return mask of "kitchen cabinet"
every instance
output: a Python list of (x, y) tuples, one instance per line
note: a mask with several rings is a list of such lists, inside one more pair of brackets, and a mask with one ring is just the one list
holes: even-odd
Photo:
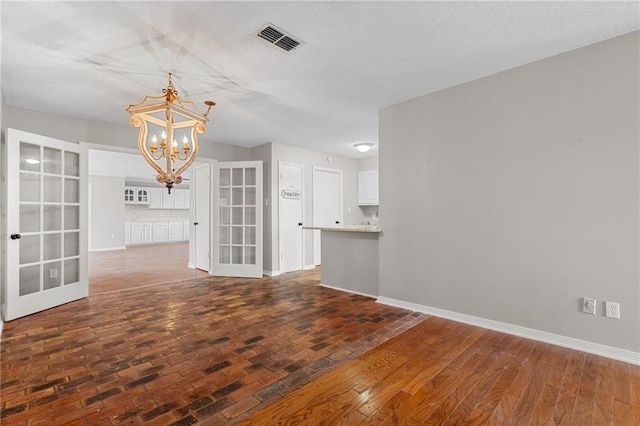
[(149, 204), (148, 192), (148, 188), (136, 188), (136, 193), (135, 191), (136, 196), (136, 200), (137, 204)]
[(358, 172), (358, 205), (364, 206), (379, 205), (378, 170), (370, 170), (368, 171), (364, 171)]
[(190, 222), (188, 221), (184, 221), (183, 224), (183, 239), (185, 240), (189, 240), (190, 236)]
[(125, 204), (134, 204), (135, 202), (135, 190), (131, 187), (125, 187), (124, 192), (124, 198)]
[(175, 191), (174, 204), (174, 208), (179, 209), (189, 209), (189, 190), (183, 189), (177, 189), (173, 191)]
[(169, 222), (152, 222), (152, 237), (154, 243), (165, 242), (169, 241)]
[(126, 186), (124, 190), (124, 198), (125, 204), (140, 204), (145, 205), (149, 204), (148, 188), (134, 187), (130, 186)]
[(152, 225), (154, 225), (150, 222), (145, 222), (144, 225), (144, 243), (146, 244), (153, 243), (153, 236)]
[(189, 209), (189, 189), (173, 189), (170, 195), (167, 190), (163, 188), (148, 188), (148, 197), (149, 201), (148, 204), (150, 209)]
[(134, 245), (186, 241), (189, 239), (189, 221), (148, 221), (144, 222), (127, 221), (125, 224), (125, 245)]
[(144, 244), (144, 223), (134, 222), (130, 224), (130, 230), (131, 234), (130, 239), (130, 244)]
[(181, 241), (183, 238), (183, 222), (173, 221), (169, 222), (168, 229), (168, 235), (169, 241)]
[(163, 208), (163, 193), (167, 191), (162, 188), (149, 188), (149, 209), (159, 209)]

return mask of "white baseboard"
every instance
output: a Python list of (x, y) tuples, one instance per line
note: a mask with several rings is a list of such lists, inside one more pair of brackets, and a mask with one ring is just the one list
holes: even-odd
[(109, 251), (122, 250), (126, 250), (126, 247), (124, 246), (121, 246), (119, 247), (100, 248), (94, 249), (89, 250), (89, 252), (96, 252)]
[(263, 275), (270, 276), (277, 276), (281, 274), (281, 272), (277, 271), (275, 271), (263, 270)]
[(320, 282), (320, 286), (336, 290), (350, 293), (364, 296), (373, 298), (377, 298), (377, 296), (364, 293), (350, 290), (338, 287), (328, 285), (321, 283)]
[(455, 321), (526, 338), (568, 348), (634, 364), (640, 365), (640, 352), (636, 352), (582, 340), (524, 327), (446, 310), (428, 306), (385, 297), (378, 297), (376, 302), (388, 305), (425, 313)]
[(314, 264), (310, 265), (305, 265), (303, 268), (303, 270), (308, 270), (316, 268), (316, 265), (312, 265)]

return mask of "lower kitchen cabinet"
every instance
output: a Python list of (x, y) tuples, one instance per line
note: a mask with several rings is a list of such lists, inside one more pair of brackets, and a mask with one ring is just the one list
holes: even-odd
[(168, 227), (168, 231), (169, 241), (179, 241), (183, 240), (183, 223), (181, 222), (169, 222)]
[(169, 242), (169, 229), (168, 222), (153, 222), (152, 226), (153, 234), (153, 243), (164, 242)]
[(135, 245), (172, 242), (185, 241), (189, 239), (189, 221), (154, 221), (152, 222), (125, 222), (125, 245)]

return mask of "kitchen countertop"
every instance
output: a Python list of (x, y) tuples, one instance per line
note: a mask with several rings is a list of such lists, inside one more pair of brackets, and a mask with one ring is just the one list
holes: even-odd
[(303, 226), (303, 229), (318, 230), (326, 231), (347, 232), (374, 233), (378, 233), (382, 231), (377, 226), (365, 225), (349, 225), (351, 226), (327, 227)]

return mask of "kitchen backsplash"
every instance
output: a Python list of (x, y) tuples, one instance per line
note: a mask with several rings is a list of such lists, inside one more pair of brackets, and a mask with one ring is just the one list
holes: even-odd
[(133, 205), (127, 204), (125, 207), (125, 220), (133, 222), (137, 221), (170, 220), (168, 221), (177, 220), (189, 220), (189, 210), (185, 209), (165, 210), (151, 209), (147, 206), (143, 205)]

